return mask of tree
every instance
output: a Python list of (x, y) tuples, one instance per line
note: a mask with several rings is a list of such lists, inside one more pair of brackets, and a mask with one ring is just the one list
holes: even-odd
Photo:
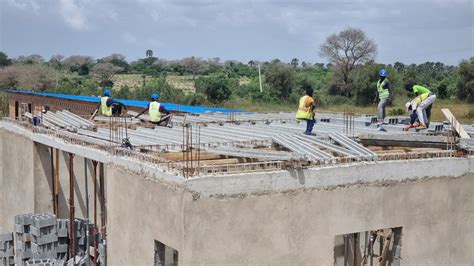
[(121, 67), (123, 71), (127, 72), (129, 69), (129, 65), (127, 61), (125, 55), (115, 53), (101, 59), (100, 62), (103, 63), (110, 63), (116, 66)]
[(43, 65), (33, 64), (35, 65), (15, 65), (6, 67), (0, 70), (0, 85), (17, 88), (19, 89), (44, 91), (53, 88), (56, 83), (57, 77), (57, 73), (50, 67)]
[(93, 62), (93, 58), (89, 56), (74, 55), (69, 57), (68, 56), (65, 60), (64, 58), (64, 64), (70, 66), (76, 66), (78, 67), (85, 64), (92, 64)]
[(146, 56), (147, 58), (152, 57), (153, 57), (153, 51), (149, 49), (147, 50), (146, 51)]
[(27, 64), (40, 64), (44, 63), (44, 58), (40, 55), (36, 54), (32, 54), (32, 55), (27, 56), (25, 62)]
[(405, 65), (402, 63), (397, 61), (396, 63), (395, 61), (393, 68), (394, 66), (394, 69), (398, 72), (403, 72), (405, 68)]
[(297, 68), (299, 65), (299, 60), (296, 58), (294, 58), (292, 59), (290, 64), (295, 68)]
[(0, 67), (2, 68), (6, 66), (11, 65), (12, 61), (12, 60), (8, 58), (8, 57), (5, 53), (1, 52), (0, 53)]
[(193, 81), (195, 81), (195, 79), (196, 75), (201, 74), (207, 70), (207, 65), (204, 61), (199, 58), (192, 56), (193, 57), (184, 58), (181, 62), (189, 73), (191, 73), (193, 77)]
[(285, 100), (289, 100), (289, 96), (292, 90), (295, 85), (296, 78), (294, 69), (286, 64), (280, 63), (271, 63), (267, 68), (265, 72), (265, 82), (268, 83), (278, 98)]
[(459, 65), (458, 71), (459, 79), (457, 85), (457, 97), (461, 100), (465, 100), (470, 103), (474, 103), (474, 57), (472, 57), (468, 60), (463, 60)]
[(48, 64), (56, 68), (60, 68), (63, 63), (63, 61), (65, 57), (63, 55), (57, 54), (58, 55), (53, 55), (48, 62)]
[(0, 70), (0, 87), (9, 88), (13, 88), (17, 87), (21, 73), (19, 68), (17, 67), (19, 66), (8, 66), (1, 69)]
[(111, 80), (114, 75), (122, 70), (123, 69), (110, 63), (97, 63), (92, 69), (92, 73), (93, 75), (101, 84), (103, 86), (111, 81)]
[(232, 91), (231, 89), (232, 85), (232, 80), (224, 75), (218, 75), (220, 76), (201, 77), (197, 80), (196, 85), (199, 92), (205, 94), (208, 100), (214, 103), (221, 103), (229, 99), (231, 95)]
[(368, 38), (362, 30), (350, 27), (336, 34), (330, 35), (320, 47), (320, 55), (326, 58), (336, 67), (337, 73), (340, 77), (345, 85), (350, 84), (350, 74), (356, 65), (365, 63), (373, 59), (376, 54), (376, 45), (373, 40)]

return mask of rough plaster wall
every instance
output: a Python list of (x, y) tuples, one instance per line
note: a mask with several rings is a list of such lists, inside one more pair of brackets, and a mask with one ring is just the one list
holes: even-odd
[(113, 165), (107, 167), (106, 183), (108, 203), (108, 217), (107, 222), (108, 240), (108, 265), (152, 265), (154, 260), (154, 243), (155, 239), (178, 250), (181, 257), (182, 246), (183, 222), (182, 211), (184, 198), (191, 198), (190, 193), (185, 193), (182, 188), (170, 187), (162, 183), (146, 180), (141, 176), (132, 174)]
[(46, 146), (36, 143), (34, 145), (34, 161), (33, 159), (34, 167), (34, 189), (35, 193), (34, 204), (34, 211), (37, 213), (48, 212), (53, 213), (53, 207), (52, 194), (53, 196), (52, 186), (53, 182), (51, 174), (51, 164), (50, 149)]
[(1, 167), (0, 186), (1, 190), (0, 197), (0, 232), (13, 232), (14, 216), (19, 213), (29, 213), (34, 211), (34, 189), (33, 158), (33, 142), (20, 136), (8, 132), (0, 129), (1, 155), (2, 163)]
[(304, 264), (332, 265), (335, 235), (398, 226), (403, 226), (402, 253), (404, 265), (472, 265), (474, 261), (473, 224), (474, 175), (470, 174), (460, 178), (435, 179), (383, 187), (367, 186), (358, 186), (328, 191), (310, 191), (297, 193), (222, 199), (202, 198), (196, 201), (186, 202), (184, 212), (186, 216), (184, 229), (185, 245), (181, 259), (185, 263), (224, 264), (230, 263), (245, 264), (283, 264), (287, 265)]

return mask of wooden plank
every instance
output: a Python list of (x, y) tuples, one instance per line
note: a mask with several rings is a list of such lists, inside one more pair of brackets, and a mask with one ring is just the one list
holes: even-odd
[(381, 256), (378, 258), (379, 264), (377, 265), (381, 266), (385, 266), (389, 258), (389, 251), (390, 243), (392, 239), (392, 229), (385, 229), (382, 236), (384, 236), (385, 239), (383, 248)]
[(448, 120), (459, 135), (462, 138), (470, 138), (470, 135), (466, 132), (462, 126), (454, 116), (451, 111), (447, 108), (443, 108), (445, 109), (440, 109)]

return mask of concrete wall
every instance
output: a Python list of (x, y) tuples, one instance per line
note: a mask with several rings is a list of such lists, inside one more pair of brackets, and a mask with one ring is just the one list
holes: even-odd
[(19, 213), (29, 213), (34, 211), (34, 172), (33, 165), (34, 151), (33, 142), (15, 134), (0, 130), (0, 153), (1, 157), (0, 182), (0, 232), (13, 232), (14, 216)]
[[(53, 213), (53, 193), (51, 165), (51, 152), (49, 147), (32, 141), (24, 137), (0, 129), (0, 153), (1, 157), (0, 164), (0, 232), (13, 231), (14, 216), (21, 213), (42, 212)], [(75, 217), (80, 218), (86, 218), (86, 189), (85, 180), (86, 174), (88, 179), (89, 217), (93, 218), (93, 196), (92, 165), (91, 160), (84, 161), (84, 157), (74, 156)], [(68, 153), (59, 151), (59, 218), (69, 218), (69, 160)], [(98, 203), (98, 212), (100, 215), (100, 207)], [(56, 155), (54, 150), (53, 163)], [(83, 167), (87, 163), (87, 170)], [(99, 179), (99, 170), (97, 176)]]
[[(472, 159), (446, 159), (399, 162), (333, 169), (304, 171), (299, 173), (254, 174), (243, 178), (239, 176), (211, 177), (181, 182), (169, 182), (170, 176), (162, 178), (157, 171), (155, 176), (142, 172), (132, 172), (123, 165), (107, 163), (104, 178), (106, 187), (108, 260), (110, 265), (149, 265), (153, 263), (154, 239), (178, 250), (180, 264), (287, 264), (329, 265), (333, 263), (334, 242), (336, 235), (390, 227), (403, 227), (402, 256), (404, 265), (472, 265), (474, 261), (473, 227), (474, 223), (474, 164)], [(37, 211), (51, 211), (51, 182), (50, 155), (48, 147), (34, 142), (22, 136), (0, 129), (0, 201), (0, 231), (12, 231), (14, 214)], [(85, 171), (91, 181), (90, 166), (84, 171), (84, 157), (76, 156), (74, 160), (77, 217), (85, 217)], [(60, 157), (60, 217), (68, 217), (69, 179), (68, 158), (65, 152)], [(90, 181), (88, 195), (92, 200), (92, 185)], [(128, 165), (141, 169), (137, 163)], [(286, 186), (292, 190), (280, 190)]]
[(123, 265), (127, 264), (142, 265), (152, 265), (154, 258), (154, 239), (176, 249), (180, 252), (179, 257), (183, 249), (183, 237), (184, 215), (183, 210), (184, 202), (193, 200), (191, 193), (186, 193), (182, 187), (171, 186), (167, 184), (149, 180), (145, 180), (142, 176), (131, 173), (115, 165), (109, 165), (107, 170), (106, 183), (108, 202), (107, 208), (108, 214), (108, 264), (113, 265)]
[(332, 265), (335, 235), (376, 229), (403, 226), (402, 255), (404, 265), (470, 265), (474, 264), (473, 241), (474, 175), (470, 174), (460, 178), (442, 178), (385, 186), (356, 186), (326, 191), (306, 191), (239, 198), (202, 198), (193, 202), (186, 202), (184, 212), (186, 217), (184, 226), (185, 246), (182, 259), (186, 263), (223, 264), (277, 264), (290, 265), (305, 264)]

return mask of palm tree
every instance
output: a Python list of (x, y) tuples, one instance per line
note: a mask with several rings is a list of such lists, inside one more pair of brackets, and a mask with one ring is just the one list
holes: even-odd
[(153, 51), (149, 49), (147, 50), (146, 51), (146, 56), (147, 58), (152, 57), (153, 57)]

